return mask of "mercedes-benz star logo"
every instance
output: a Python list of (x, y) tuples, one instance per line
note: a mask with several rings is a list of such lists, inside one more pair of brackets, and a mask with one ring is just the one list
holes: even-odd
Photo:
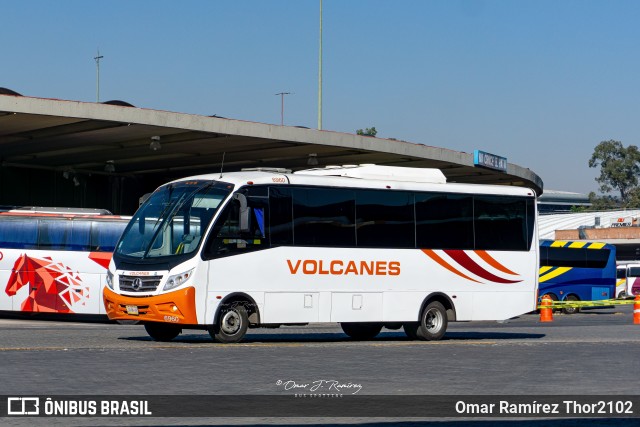
[(132, 283), (132, 288), (137, 291), (138, 290), (142, 287), (142, 279), (140, 278), (135, 278)]

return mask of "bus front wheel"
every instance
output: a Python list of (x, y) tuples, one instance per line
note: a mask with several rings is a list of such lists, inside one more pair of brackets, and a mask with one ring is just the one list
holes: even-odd
[(342, 322), (341, 326), (345, 334), (346, 334), (353, 339), (358, 340), (369, 340), (375, 338), (380, 332), (382, 328), (382, 324), (378, 323), (358, 323)]
[(146, 323), (144, 326), (146, 331), (150, 337), (156, 341), (160, 341), (164, 342), (173, 340), (175, 338), (182, 332), (181, 328), (175, 325), (159, 323)]
[(209, 329), (209, 333), (214, 340), (221, 343), (239, 343), (244, 337), (248, 328), (248, 316), (246, 308), (242, 305), (238, 304), (228, 308), (226, 308), (220, 312), (216, 324)]

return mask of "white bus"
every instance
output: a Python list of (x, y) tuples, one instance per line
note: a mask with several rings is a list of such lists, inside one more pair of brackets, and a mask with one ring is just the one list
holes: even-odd
[(249, 327), (326, 322), (339, 322), (346, 334), (355, 339), (372, 339), (384, 328), (403, 329), (411, 339), (437, 340), (443, 336), (449, 321), (502, 320), (535, 310), (538, 278), (538, 244), (536, 226), (535, 192), (526, 188), (447, 183), (440, 170), (364, 165), (312, 169), (291, 174), (281, 170), (255, 170), (198, 176), (175, 181), (158, 188), (135, 214), (116, 247), (104, 290), (104, 301), (109, 319), (142, 321), (153, 340), (172, 340), (185, 328), (207, 329), (216, 342), (240, 342)]
[(625, 299), (627, 294), (626, 295), (627, 281), (627, 264), (618, 264), (616, 267), (616, 292), (615, 297), (621, 299)]
[(626, 264), (626, 282), (625, 297), (633, 298), (638, 295), (640, 295), (640, 263), (636, 262)]
[(32, 209), (19, 209), (0, 212), (0, 294), (0, 311), (105, 315), (104, 306), (101, 297), (108, 267), (114, 247), (130, 218), (110, 215), (105, 215), (105, 211), (75, 210), (63, 208), (36, 208)]

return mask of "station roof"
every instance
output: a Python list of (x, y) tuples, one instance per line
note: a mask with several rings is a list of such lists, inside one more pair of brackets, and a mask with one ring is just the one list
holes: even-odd
[[(228, 172), (248, 167), (280, 167), (295, 170), (306, 169), (318, 162), (317, 166), (353, 164), (372, 164), (441, 169), (449, 182), (516, 185), (532, 188), (540, 195), (543, 190), (543, 180), (530, 170), (511, 163), (507, 163), (507, 173), (474, 166), (473, 154), (410, 142), (329, 131), (251, 122), (231, 119), (137, 108), (120, 101), (95, 103), (28, 97), (10, 94), (0, 91), (0, 156), (2, 166), (11, 167), (129, 176), (152, 174), (167, 176), (184, 176), (220, 171), (224, 155), (224, 170)], [(151, 142), (159, 142), (161, 149), (151, 149)]]

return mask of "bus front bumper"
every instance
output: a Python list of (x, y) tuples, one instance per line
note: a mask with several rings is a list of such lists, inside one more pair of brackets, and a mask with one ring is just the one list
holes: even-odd
[(105, 287), (103, 293), (103, 300), (107, 314), (110, 320), (126, 320), (149, 321), (191, 325), (197, 324), (195, 304), (195, 288), (191, 287), (186, 288), (160, 295), (144, 297), (133, 297), (120, 295)]

